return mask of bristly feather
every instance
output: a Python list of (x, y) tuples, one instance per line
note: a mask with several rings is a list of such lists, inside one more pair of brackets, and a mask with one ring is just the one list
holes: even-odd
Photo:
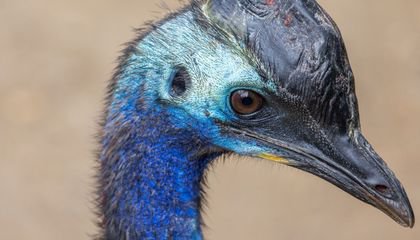
[[(205, 169), (210, 160), (221, 154), (224, 150), (207, 148), (210, 144), (201, 139), (192, 132), (186, 132), (182, 129), (177, 129), (172, 123), (168, 122), (169, 117), (155, 107), (147, 106), (147, 94), (144, 89), (145, 83), (141, 84), (137, 91), (145, 95), (138, 98), (135, 104), (128, 104), (117, 99), (119, 82), (128, 77), (127, 72), (133, 62), (130, 58), (134, 55), (140, 54), (138, 46), (150, 33), (156, 31), (165, 23), (197, 7), (196, 4), (192, 4), (156, 23), (150, 23), (148, 27), (138, 30), (139, 34), (134, 41), (128, 43), (120, 58), (119, 62), (109, 86), (106, 101), (105, 117), (100, 124), (102, 130), (99, 135), (102, 151), (98, 153), (99, 167), (97, 201), (101, 222), (98, 224), (102, 231), (97, 238), (102, 240), (121, 239), (155, 238), (162, 239), (201, 239), (200, 223), (202, 223), (199, 212), (201, 208), (201, 200), (204, 194), (201, 184), (205, 183)], [(157, 163), (162, 160), (167, 160), (168, 156), (173, 162), (189, 160), (180, 164), (191, 164), (199, 160), (199, 165), (189, 167), (187, 177), (193, 184), (193, 189), (188, 190), (182, 198), (186, 198), (187, 204), (182, 210), (175, 209), (183, 204), (171, 207), (177, 212), (172, 216), (155, 216), (164, 218), (158, 220), (153, 217), (156, 213), (148, 213), (145, 204), (153, 205), (152, 202), (145, 203), (144, 193), (136, 192), (147, 190), (153, 192), (160, 188), (155, 186), (161, 180), (155, 179), (154, 175), (159, 174), (159, 170), (146, 169), (149, 163)], [(135, 73), (138, 79), (145, 77), (148, 73), (141, 70)], [(156, 195), (162, 195), (174, 189), (168, 187)], [(137, 202), (128, 206), (124, 208), (124, 202), (129, 200)], [(180, 145), (197, 147), (195, 149), (184, 149)], [(160, 224), (168, 224), (160, 227), (153, 224), (153, 220)], [(181, 217), (178, 223), (173, 222), (175, 216)], [(169, 176), (162, 173), (162, 181)], [(143, 181), (149, 181), (140, 186), (135, 186)], [(171, 172), (182, 173), (181, 168)], [(143, 171), (147, 172), (141, 181)], [(173, 201), (179, 201), (170, 198), (168, 204)], [(137, 219), (142, 215), (147, 219)], [(168, 180), (167, 185), (176, 179)], [(177, 193), (171, 192), (172, 197)], [(184, 222), (192, 220), (190, 224)], [(195, 14), (201, 14), (197, 10)], [(115, 108), (115, 104), (121, 107)], [(123, 101), (131, 101), (127, 99)]]
[(203, 204), (206, 170), (215, 158), (228, 152), (266, 159), (301, 169), (325, 179), (360, 199), (379, 208), (404, 226), (414, 226), (414, 215), (406, 194), (398, 180), (361, 134), (353, 76), (339, 29), (315, 0), (192, 0), (190, 5), (160, 21), (140, 30), (139, 36), (126, 46), (108, 89), (105, 114), (99, 135), (101, 150), (98, 154), (98, 200), (101, 234), (97, 239), (106, 240), (160, 239), (199, 240), (203, 238), (201, 230), (202, 221), (200, 212)]
[[(124, 51), (109, 87), (104, 120), (100, 126), (103, 131), (100, 135), (102, 150), (98, 157), (100, 166), (99, 189), (101, 196), (98, 201), (101, 212), (102, 239), (130, 239), (155, 237), (201, 238), (199, 210), (201, 206), (200, 196), (202, 189), (200, 185), (208, 163), (216, 156), (220, 155), (223, 151), (212, 147), (214, 143), (207, 142), (209, 138), (214, 138), (217, 134), (204, 132), (218, 130), (208, 124), (211, 119), (207, 109), (202, 123), (182, 117), (185, 110), (173, 109), (169, 112), (152, 103), (163, 97), (156, 93), (162, 87), (160, 82), (171, 74), (174, 61), (188, 64), (192, 61), (201, 61), (204, 69), (197, 71), (191, 65), (191, 73), (197, 79), (207, 79), (197, 85), (201, 89), (197, 94), (201, 95), (209, 84), (218, 85), (229, 76), (235, 81), (243, 81), (248, 87), (265, 85), (273, 91), (277, 88), (268, 81), (267, 71), (254, 54), (262, 50), (257, 48), (253, 53), (236, 41), (240, 33), (232, 33), (215, 25), (201, 9), (203, 2), (194, 0), (191, 5), (142, 30), (137, 38), (128, 44)], [(248, 147), (241, 143), (242, 150), (251, 151), (254, 147), (252, 142)], [(178, 180), (186, 181), (184, 185), (174, 188)], [(179, 179), (170, 175), (188, 172)], [(202, 53), (193, 60), (188, 56)], [(193, 161), (198, 161), (200, 165), (190, 166)], [(191, 221), (190, 224), (172, 221)], [(197, 101), (201, 97), (197, 95), (192, 101)], [(185, 56), (177, 56), (181, 50)], [(210, 67), (209, 63), (221, 65)], [(225, 139), (219, 145), (227, 144)], [(189, 145), (200, 147), (191, 149)], [(214, 111), (211, 115), (218, 114), (222, 114)], [(201, 74), (210, 74), (203, 78)], [(225, 89), (220, 88), (221, 95)], [(180, 128), (177, 124), (186, 125)], [(202, 103), (206, 109), (207, 103)], [(186, 205), (181, 207), (184, 200)]]
[[(176, 12), (171, 12), (163, 18), (156, 21), (151, 21), (147, 22), (141, 27), (134, 30), (135, 34), (135, 38), (127, 43), (123, 44), (123, 49), (118, 57), (116, 66), (112, 77), (108, 84), (104, 100), (104, 105), (105, 107), (102, 116), (102, 118), (99, 122), (99, 130), (96, 137), (99, 143), (100, 148), (102, 148), (102, 140), (104, 137), (104, 129), (109, 111), (109, 107), (112, 101), (118, 80), (123, 73), (124, 68), (127, 64), (128, 59), (133, 52), (137, 51), (137, 44), (141, 41), (151, 32), (166, 22), (176, 17), (186, 11), (190, 10), (192, 6), (185, 6)], [(103, 192), (104, 187), (101, 175), (102, 172), (100, 158), (101, 151), (99, 148), (96, 152), (97, 165), (95, 178), (97, 183), (95, 194), (96, 198), (94, 201), (96, 208), (94, 211), (98, 217), (97, 225), (100, 231), (94, 237), (95, 239), (102, 240), (106, 240), (105, 226), (104, 222), (106, 217), (102, 211), (104, 207)]]

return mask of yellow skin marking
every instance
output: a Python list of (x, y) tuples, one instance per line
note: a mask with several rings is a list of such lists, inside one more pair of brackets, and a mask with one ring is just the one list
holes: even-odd
[(258, 157), (272, 161), (279, 163), (288, 165), (290, 162), (286, 159), (282, 157), (274, 155), (267, 153), (263, 153), (259, 155), (258, 156)]

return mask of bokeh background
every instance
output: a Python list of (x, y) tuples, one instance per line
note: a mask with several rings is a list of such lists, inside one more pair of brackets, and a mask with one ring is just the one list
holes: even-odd
[[(95, 134), (98, 129), (96, 122), (100, 118), (106, 83), (110, 78), (121, 44), (135, 37), (132, 28), (141, 26), (145, 21), (157, 19), (169, 11), (160, 7), (160, 0), (127, 0), (123, 1), (83, 0), (0, 0), (0, 239), (15, 240), (62, 240), (89, 239), (95, 232), (93, 208)], [(420, 239), (420, 225), (410, 230), (399, 226), (379, 211), (356, 200), (322, 180), (296, 170), (253, 159), (237, 158), (218, 163), (209, 175), (208, 206), (204, 217), (208, 226), (205, 230), (206, 239), (297, 239), (349, 240), (394, 239), (409, 240)], [(420, 213), (420, 0), (319, 0), (341, 28), (357, 80), (357, 89), (364, 132), (379, 152), (404, 183), (416, 213)], [(169, 8), (175, 10), (182, 4), (177, 1), (165, 0)]]

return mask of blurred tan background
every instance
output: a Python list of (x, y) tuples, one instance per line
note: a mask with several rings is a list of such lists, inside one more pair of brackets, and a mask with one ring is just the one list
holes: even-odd
[[(92, 199), (93, 185), (96, 120), (100, 118), (105, 86), (111, 75), (121, 44), (133, 38), (132, 28), (141, 26), (144, 21), (160, 18), (166, 11), (159, 8), (160, 0), (91, 1), (75, 0), (0, 0), (0, 239), (15, 240), (61, 240), (90, 239), (90, 235), (95, 233)], [(251, 159), (232, 159), (218, 164), (210, 173), (208, 194), (209, 206), (205, 218), (208, 227), (205, 231), (206, 239), (297, 239), (349, 240), (394, 239), (409, 240), (420, 239), (420, 225), (411, 230), (402, 228), (376, 209), (361, 203), (322, 180), (293, 169)], [(364, 131), (377, 150), (394, 170), (404, 184), (416, 213), (420, 216), (420, 92), (420, 0), (321, 0), (322, 4), (338, 23), (344, 36), (357, 80), (357, 88)], [(177, 1), (165, 0), (169, 7), (174, 10), (181, 5)]]

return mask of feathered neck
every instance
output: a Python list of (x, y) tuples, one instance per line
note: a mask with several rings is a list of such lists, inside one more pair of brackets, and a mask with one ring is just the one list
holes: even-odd
[(179, 129), (173, 125), (165, 113), (158, 110), (143, 110), (142, 115), (135, 117), (128, 115), (110, 116), (104, 128), (103, 149), (100, 155), (101, 170), (100, 181), (101, 206), (103, 221), (104, 239), (202, 239), (200, 228), (200, 183), (207, 165), (211, 159), (216, 157), (218, 153), (204, 153), (199, 151), (209, 146), (191, 131)]
[[(111, 84), (107, 108), (101, 135), (101, 150), (99, 154), (99, 163), (100, 169), (98, 195), (102, 233), (100, 239), (106, 240), (141, 239), (202, 239), (200, 227), (200, 207), (201, 183), (208, 163), (222, 153), (218, 149), (213, 149), (212, 145), (201, 137), (208, 127), (189, 118), (182, 110), (175, 108), (165, 108), (156, 92), (171, 75), (173, 70), (173, 62), (179, 51), (183, 52), (185, 37), (209, 41), (202, 32), (202, 28), (197, 25), (190, 10), (185, 9), (163, 21), (160, 28), (140, 37), (127, 48)], [(174, 35), (169, 34), (176, 31)]]

